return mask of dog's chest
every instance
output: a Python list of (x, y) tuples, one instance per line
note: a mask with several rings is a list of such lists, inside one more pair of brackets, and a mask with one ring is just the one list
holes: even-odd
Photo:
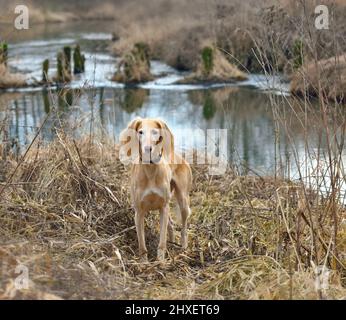
[(149, 188), (144, 191), (141, 197), (140, 204), (141, 202), (141, 207), (146, 210), (156, 210), (162, 208), (168, 200), (168, 198), (169, 198), (167, 194), (165, 194), (165, 190), (158, 188), (152, 187), (154, 188)]
[(143, 210), (157, 210), (163, 208), (167, 203), (170, 199), (171, 195), (170, 184), (170, 176), (166, 174), (164, 175), (160, 174), (147, 178), (139, 184), (136, 184), (134, 193), (135, 192), (136, 196), (135, 202), (141, 206)]

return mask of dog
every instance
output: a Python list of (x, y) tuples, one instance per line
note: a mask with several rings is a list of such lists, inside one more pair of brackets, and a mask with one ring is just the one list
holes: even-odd
[(160, 261), (165, 260), (167, 237), (168, 232), (168, 240), (174, 242), (174, 233), (173, 222), (170, 216), (169, 209), (169, 203), (173, 195), (177, 202), (180, 213), (182, 226), (181, 231), (181, 247), (186, 250), (188, 244), (187, 225), (187, 221), (190, 214), (190, 203), (189, 194), (192, 184), (192, 172), (190, 166), (182, 157), (175, 153), (174, 148), (174, 138), (172, 133), (165, 122), (159, 119), (148, 119), (136, 118), (129, 123), (127, 127), (120, 135), (120, 147), (124, 156), (132, 163), (130, 183), (131, 187), (131, 198), (135, 213), (135, 222), (138, 240), (140, 259), (145, 262), (148, 262), (144, 223), (145, 215), (154, 210), (159, 210), (160, 214), (160, 238), (157, 253), (157, 259)]

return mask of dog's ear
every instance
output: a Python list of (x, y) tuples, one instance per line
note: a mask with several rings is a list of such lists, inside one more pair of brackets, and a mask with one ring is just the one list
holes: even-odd
[[(119, 137), (120, 143), (120, 156), (127, 158), (135, 158), (139, 155), (137, 155), (138, 149), (138, 142), (137, 131), (142, 121), (142, 118), (138, 117), (134, 119), (128, 124), (128, 125), (126, 129), (125, 129), (121, 132)], [(134, 151), (134, 153), (131, 152)]]
[(134, 119), (129, 123), (127, 128), (130, 129), (137, 131), (139, 127), (142, 122), (143, 119), (141, 117), (137, 117)]
[(163, 144), (164, 150), (167, 154), (168, 159), (173, 163), (174, 161), (174, 137), (171, 131), (166, 123), (162, 120), (157, 119), (156, 121), (158, 125), (161, 130), (162, 135), (163, 139)]
[(125, 129), (121, 132), (119, 138), (121, 146), (122, 145), (126, 144), (130, 141), (132, 136), (131, 133), (137, 132), (137, 130), (140, 125), (142, 121), (142, 118), (138, 117), (129, 122), (126, 129)]

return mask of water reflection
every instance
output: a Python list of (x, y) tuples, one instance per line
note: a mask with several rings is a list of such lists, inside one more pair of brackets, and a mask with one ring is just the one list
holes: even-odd
[(125, 111), (130, 114), (141, 108), (148, 98), (149, 94), (150, 91), (145, 89), (137, 88), (135, 89), (128, 89), (124, 90), (124, 94), (120, 97), (119, 102), (120, 107)]
[[(63, 89), (51, 92), (45, 91), (33, 93), (23, 93), (6, 100), (7, 107), (1, 109), (3, 114), (7, 112), (11, 137), (17, 140), (22, 144), (27, 144), (48, 113), (50, 117), (42, 131), (41, 136), (44, 141), (49, 141), (54, 138), (54, 129), (62, 127), (66, 130), (79, 135), (90, 128), (91, 120), (95, 131), (100, 128), (111, 137), (116, 138), (120, 132), (134, 116), (151, 117), (159, 117), (166, 120), (177, 136), (177, 141), (183, 141), (183, 137), (179, 137), (179, 129), (189, 128), (194, 129), (199, 128), (203, 130), (215, 128), (228, 129), (229, 160), (236, 162), (243, 162), (262, 173), (267, 173), (274, 169), (274, 156), (275, 151), (274, 130), (274, 121), (267, 96), (249, 89), (226, 88), (190, 91), (170, 91), (138, 89), (118, 89), (100, 88), (102, 89), (83, 90)], [(285, 136), (282, 134), (282, 146), (286, 146)], [(203, 139), (196, 144), (204, 144)]]
[[(309, 152), (319, 151), (326, 144), (325, 137), (317, 120), (322, 118), (316, 112), (309, 115), (308, 133), (299, 117), (302, 110), (288, 107), (285, 98), (277, 97), (279, 107), (288, 121), (285, 130), (282, 126), (277, 129), (268, 95), (250, 89), (224, 87), (226, 88), (188, 91), (106, 88), (82, 90), (63, 89), (51, 92), (47, 91), (15, 94), (0, 94), (0, 127), (7, 129), (1, 131), (0, 139), (6, 146), (17, 152), (24, 151), (24, 145), (28, 145), (45, 118), (49, 116), (39, 136), (46, 143), (55, 138), (56, 129), (61, 129), (70, 134), (77, 137), (91, 132), (117, 140), (120, 132), (134, 116), (149, 117), (159, 117), (166, 121), (173, 131), (178, 148), (185, 146), (192, 139), (194, 147), (203, 148), (205, 143), (205, 136), (186, 137), (181, 129), (202, 129), (204, 133), (208, 129), (227, 129), (228, 158), (230, 163), (240, 165), (242, 174), (255, 172), (261, 175), (272, 175), (277, 172), (294, 179), (299, 179), (296, 163), (300, 164), (301, 172), (309, 179), (309, 183), (315, 184), (314, 179), (317, 163), (306, 154), (306, 138), (309, 145)], [(327, 183), (325, 189), (329, 188)]]
[[(268, 89), (268, 78), (262, 75), (253, 75), (239, 87), (218, 85), (218, 89), (199, 86), (184, 86), (172, 85), (172, 81), (178, 80), (182, 75), (175, 70), (157, 61), (152, 62), (152, 73), (163, 76), (138, 88), (126, 88), (109, 80), (107, 76), (113, 74), (117, 59), (109, 54), (110, 37), (113, 26), (107, 24), (91, 23), (86, 25), (82, 23), (70, 25), (49, 26), (43, 30), (38, 27), (32, 28), (24, 33), (14, 33), (10, 40), (10, 66), (22, 72), (26, 72), (28, 76), (40, 78), (42, 73), (41, 66), (43, 60), (49, 58), (51, 63), (50, 76), (56, 73), (56, 52), (66, 45), (80, 44), (87, 57), (86, 72), (72, 81), (71, 85), (73, 89), (62, 88), (52, 91), (47, 90), (29, 91), (18, 93), (0, 92), (0, 142), (17, 153), (22, 152), (30, 142), (45, 118), (48, 116), (39, 136), (46, 143), (55, 138), (57, 128), (77, 137), (91, 132), (116, 139), (128, 122), (136, 116), (149, 117), (159, 117), (165, 120), (172, 129), (179, 148), (189, 140), (193, 140), (194, 147), (204, 147), (205, 136), (185, 137), (180, 129), (228, 129), (228, 158), (232, 163), (241, 164), (244, 174), (248, 168), (262, 175), (271, 175), (277, 172), (281, 172), (294, 179), (299, 177), (293, 163), (298, 162), (306, 177), (313, 176), (317, 165), (307, 154), (307, 142), (309, 146), (309, 152), (319, 152), (326, 145), (324, 132), (318, 122), (322, 116), (313, 112), (308, 115), (308, 123), (301, 122), (307, 114), (300, 107), (288, 107), (287, 102), (288, 97), (276, 96), (278, 104), (285, 126), (274, 121), (273, 110), (268, 96), (262, 92)], [(281, 93), (285, 86), (278, 77), (271, 77), (274, 92)]]

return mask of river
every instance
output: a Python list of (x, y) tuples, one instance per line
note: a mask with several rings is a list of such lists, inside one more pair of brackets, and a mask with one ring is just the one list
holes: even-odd
[[(24, 73), (31, 79), (41, 79), (41, 64), (47, 57), (50, 61), (49, 77), (55, 76), (56, 68), (56, 54), (66, 45), (73, 46), (78, 43), (86, 57), (86, 72), (79, 76), (75, 76), (68, 88), (52, 88), (30, 87), (23, 89), (11, 89), (0, 92), (0, 121), (5, 119), (8, 126), (7, 142), (20, 152), (28, 145), (46, 117), (48, 118), (39, 136), (43, 142), (50, 142), (54, 137), (55, 127), (62, 127), (76, 135), (93, 132), (97, 132), (116, 141), (120, 132), (134, 116), (149, 117), (159, 117), (166, 121), (176, 136), (178, 145), (185, 142), (181, 129), (227, 129), (227, 157), (230, 163), (236, 164), (242, 173), (255, 173), (261, 175), (283, 174), (292, 179), (300, 178), (296, 169), (296, 162), (313, 170), (313, 164), (306, 165), (306, 137), (312, 147), (317, 143), (317, 138), (312, 131), (307, 136), (298, 119), (290, 119), (290, 136), (279, 125), (279, 134), (270, 99), (275, 99), (277, 105), (290, 112), (289, 85), (279, 77), (251, 74), (247, 81), (231, 84), (220, 83), (211, 85), (178, 85), (173, 83), (187, 74), (178, 71), (159, 61), (152, 61), (151, 65), (152, 73), (156, 76), (156, 80), (134, 87), (129, 87), (110, 81), (119, 58), (111, 55), (112, 33), (113, 25), (108, 22), (102, 23), (78, 23), (42, 26), (29, 30), (26, 34), (18, 32), (8, 36), (9, 48), (9, 65), (13, 70)], [(195, 139), (194, 146), (199, 148), (205, 143), (204, 139)], [(298, 159), (294, 160), (293, 151)]]

